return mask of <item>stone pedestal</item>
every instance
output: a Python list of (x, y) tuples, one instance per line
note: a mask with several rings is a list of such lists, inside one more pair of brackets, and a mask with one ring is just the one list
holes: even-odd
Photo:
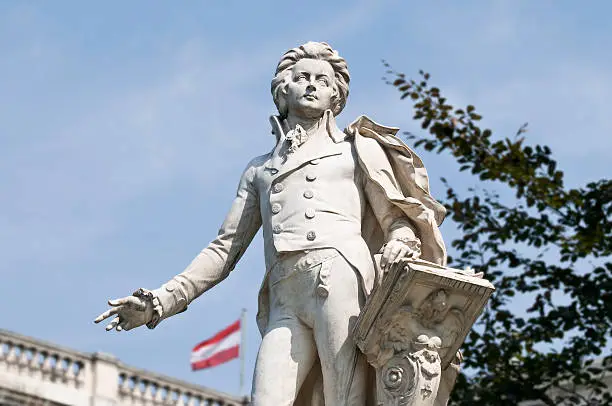
[(355, 326), (354, 337), (356, 344), (366, 356), (369, 363), (375, 368), (377, 377), (377, 405), (428, 406), (445, 406), (458, 373), (461, 355), (458, 351), (470, 329), (483, 309), (494, 289), (491, 283), (468, 272), (446, 268), (421, 260), (411, 261), (405, 260), (393, 266), (373, 291)]

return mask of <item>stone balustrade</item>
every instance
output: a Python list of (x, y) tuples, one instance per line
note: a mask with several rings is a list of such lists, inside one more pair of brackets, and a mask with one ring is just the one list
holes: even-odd
[(24, 337), (9, 336), (0, 334), (0, 360), (7, 370), (25, 374), (31, 377), (56, 382), (75, 388), (83, 387), (84, 382), (83, 366), (88, 362), (88, 358), (84, 355), (73, 351), (62, 349)]
[(191, 384), (165, 376), (125, 365), (113, 356), (100, 353), (89, 354), (76, 351), (8, 331), (0, 329), (0, 389), (29, 396), (33, 399), (45, 399), (49, 404), (83, 406), (149, 406), (165, 405), (188, 406), (235, 406), (248, 404), (248, 399), (231, 396), (197, 385)]
[(122, 405), (166, 405), (189, 406), (236, 406), (248, 404), (247, 399), (240, 399), (219, 393), (212, 390), (153, 373), (122, 365), (119, 369), (119, 396)]

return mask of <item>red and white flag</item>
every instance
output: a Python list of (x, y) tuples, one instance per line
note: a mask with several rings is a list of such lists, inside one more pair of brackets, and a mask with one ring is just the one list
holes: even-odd
[(191, 353), (191, 363), (192, 371), (212, 367), (233, 359), (239, 357), (241, 338), (241, 322), (238, 320), (211, 338), (201, 342), (194, 347)]

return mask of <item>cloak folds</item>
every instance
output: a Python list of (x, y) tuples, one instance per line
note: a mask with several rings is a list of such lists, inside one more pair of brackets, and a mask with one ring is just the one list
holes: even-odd
[[(407, 218), (417, 229), (417, 235), (421, 241), (422, 259), (444, 266), (447, 262), (446, 249), (439, 228), (446, 214), (446, 209), (430, 195), (427, 172), (421, 159), (395, 135), (399, 129), (379, 125), (367, 117), (362, 115), (344, 130), (353, 140), (361, 167), (373, 182), (381, 187), (388, 199), (405, 213)], [(362, 235), (369, 247), (372, 254), (377, 253), (384, 242), (382, 231), (370, 209), (362, 220)]]
[[(429, 189), (429, 179), (422, 161), (408, 146), (395, 136), (399, 129), (380, 125), (365, 116), (360, 116), (345, 129), (345, 133), (355, 147), (359, 164), (370, 179), (384, 191), (385, 197), (405, 213), (406, 217), (415, 227), (421, 243), (422, 259), (444, 266), (447, 262), (446, 249), (439, 228), (446, 214), (445, 208), (431, 196)], [(324, 406), (321, 368), (317, 361), (302, 386), (294, 405), (299, 406)], [(372, 210), (368, 207), (362, 219), (362, 235), (368, 246), (372, 255), (377, 254), (384, 243), (383, 232)], [(376, 389), (375, 372), (373, 368), (368, 368), (368, 395), (365, 404), (369, 406), (376, 406)], [(453, 370), (443, 374), (442, 381), (454, 382), (457, 372)], [(448, 394), (442, 394), (436, 401), (436, 405), (446, 405)]]

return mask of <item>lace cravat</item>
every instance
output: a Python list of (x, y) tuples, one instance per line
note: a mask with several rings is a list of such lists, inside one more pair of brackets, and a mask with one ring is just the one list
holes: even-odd
[(308, 134), (298, 123), (294, 129), (289, 131), (286, 136), (286, 141), (290, 143), (289, 152), (296, 152), (300, 145), (302, 145), (308, 138)]

